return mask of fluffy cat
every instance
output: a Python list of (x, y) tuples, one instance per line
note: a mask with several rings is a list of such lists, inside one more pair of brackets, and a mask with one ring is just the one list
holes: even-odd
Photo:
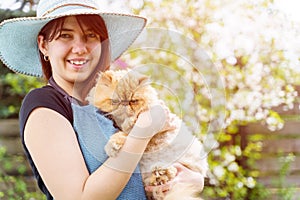
[[(101, 72), (95, 86), (90, 92), (87, 98), (88, 102), (94, 105), (102, 111), (106, 112), (120, 130), (111, 137), (105, 148), (106, 153), (110, 156), (116, 156), (124, 143), (127, 135), (134, 125), (139, 114), (143, 111), (147, 110), (150, 106), (159, 104), (165, 107), (167, 111), (167, 122), (163, 129), (153, 137), (150, 141), (140, 162), (140, 168), (143, 178), (144, 185), (160, 185), (165, 183), (174, 178), (177, 172), (176, 168), (172, 166), (172, 163), (179, 162), (190, 169), (199, 172), (205, 177), (208, 168), (206, 159), (203, 156), (203, 147), (199, 140), (191, 134), (186, 126), (178, 116), (169, 111), (163, 101), (159, 99), (156, 90), (148, 83), (150, 78), (135, 71), (123, 70), (114, 71), (109, 70), (105, 72)], [(175, 199), (200, 199), (194, 196), (199, 194), (204, 187), (196, 188), (192, 185), (186, 184), (181, 184), (179, 188), (175, 186), (167, 193), (167, 197), (162, 191), (155, 191), (151, 194), (147, 194), (149, 199)]]

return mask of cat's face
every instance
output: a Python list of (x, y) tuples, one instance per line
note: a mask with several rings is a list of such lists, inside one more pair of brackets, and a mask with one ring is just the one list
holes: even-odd
[(157, 100), (157, 95), (154, 89), (150, 85), (148, 81), (148, 77), (134, 71), (123, 70), (115, 71), (111, 71), (109, 70), (100, 74), (96, 85), (91, 92), (88, 98), (88, 101), (95, 105), (99, 109), (110, 114), (115, 117), (124, 119), (128, 117), (136, 116), (142, 111), (147, 110), (150, 104)]

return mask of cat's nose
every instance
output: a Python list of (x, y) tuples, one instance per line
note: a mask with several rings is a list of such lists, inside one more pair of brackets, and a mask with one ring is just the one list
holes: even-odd
[(131, 101), (125, 100), (124, 100), (120, 102), (122, 104), (120, 105), (127, 106), (128, 106), (130, 102)]

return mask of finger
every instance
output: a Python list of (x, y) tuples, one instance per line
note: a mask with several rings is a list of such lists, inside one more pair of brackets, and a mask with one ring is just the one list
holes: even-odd
[(166, 114), (164, 111), (163, 107), (160, 105), (154, 105), (149, 108), (150, 109), (139, 114), (139, 116), (132, 130), (128, 135), (136, 138), (143, 139), (150, 138), (161, 130), (166, 122)]
[(166, 113), (164, 108), (160, 105), (155, 105), (151, 107), (150, 112), (151, 117), (152, 121), (152, 126), (154, 126), (158, 131), (163, 128), (164, 125), (166, 121)]
[(177, 162), (172, 165), (177, 169), (177, 172), (180, 172), (186, 169), (186, 167), (182, 164)]
[(152, 106), (151, 106), (147, 111), (140, 113), (139, 118), (135, 124), (141, 128), (153, 127), (154, 128), (161, 128), (161, 126), (165, 123), (166, 119), (166, 114), (164, 109), (163, 106), (156, 104)]
[(153, 192), (154, 190), (156, 191), (160, 191), (164, 192), (169, 190), (171, 186), (171, 182), (169, 182), (167, 183), (162, 185), (154, 186), (146, 186), (145, 189), (147, 192)]

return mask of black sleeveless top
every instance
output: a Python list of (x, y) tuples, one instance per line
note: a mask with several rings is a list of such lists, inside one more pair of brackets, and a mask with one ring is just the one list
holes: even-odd
[[(80, 131), (76, 134), (87, 166), (91, 173), (94, 171), (105, 161), (101, 161), (102, 159), (106, 159), (107, 155), (98, 149), (94, 154), (89, 151), (88, 147), (93, 147), (97, 146), (107, 139), (107, 134), (112, 135), (117, 129), (113, 126), (113, 122), (105, 117), (101, 111), (95, 110), (95, 107), (78, 105), (78, 101), (60, 91), (61, 89), (51, 84), (53, 86), (46, 86), (42, 88), (33, 90), (24, 98), (20, 112), (20, 130), (22, 142), (25, 152), (31, 166), (39, 187), (46, 196), (48, 200), (53, 200), (52, 196), (46, 187), (33, 161), (24, 141), (24, 128), (31, 112), (36, 108), (43, 107), (51, 109), (59, 113), (67, 119), (74, 128), (75, 131)], [(135, 199), (146, 200), (146, 196), (139, 167), (138, 165), (128, 183), (118, 198), (118, 200), (129, 199)], [(92, 127), (91, 134), (86, 134), (86, 129), (83, 130), (79, 129), (83, 126), (78, 127), (77, 121), (87, 117), (89, 120), (91, 116), (93, 116), (92, 121), (88, 120), (90, 124), (85, 127)], [(76, 106), (72, 107), (74, 100)], [(73, 116), (73, 108), (76, 112)], [(104, 134), (98, 134), (100, 130)], [(101, 158), (94, 156), (99, 154)], [(95, 123), (100, 123), (96, 127)], [(97, 144), (95, 145), (95, 140)]]
[(37, 169), (32, 160), (30, 153), (29, 153), (24, 141), (24, 129), (28, 118), (31, 112), (35, 109), (39, 107), (43, 107), (51, 109), (59, 113), (63, 116), (72, 124), (73, 122), (73, 115), (70, 101), (64, 97), (64, 95), (52, 87), (47, 85), (41, 88), (35, 89), (28, 93), (23, 100), (19, 115), (20, 130), (21, 138), (24, 150), (31, 167), (34, 175), (37, 181), (37, 183), (42, 192), (47, 196), (47, 199), (53, 199), (50, 193), (47, 189), (40, 175), (37, 170)]

